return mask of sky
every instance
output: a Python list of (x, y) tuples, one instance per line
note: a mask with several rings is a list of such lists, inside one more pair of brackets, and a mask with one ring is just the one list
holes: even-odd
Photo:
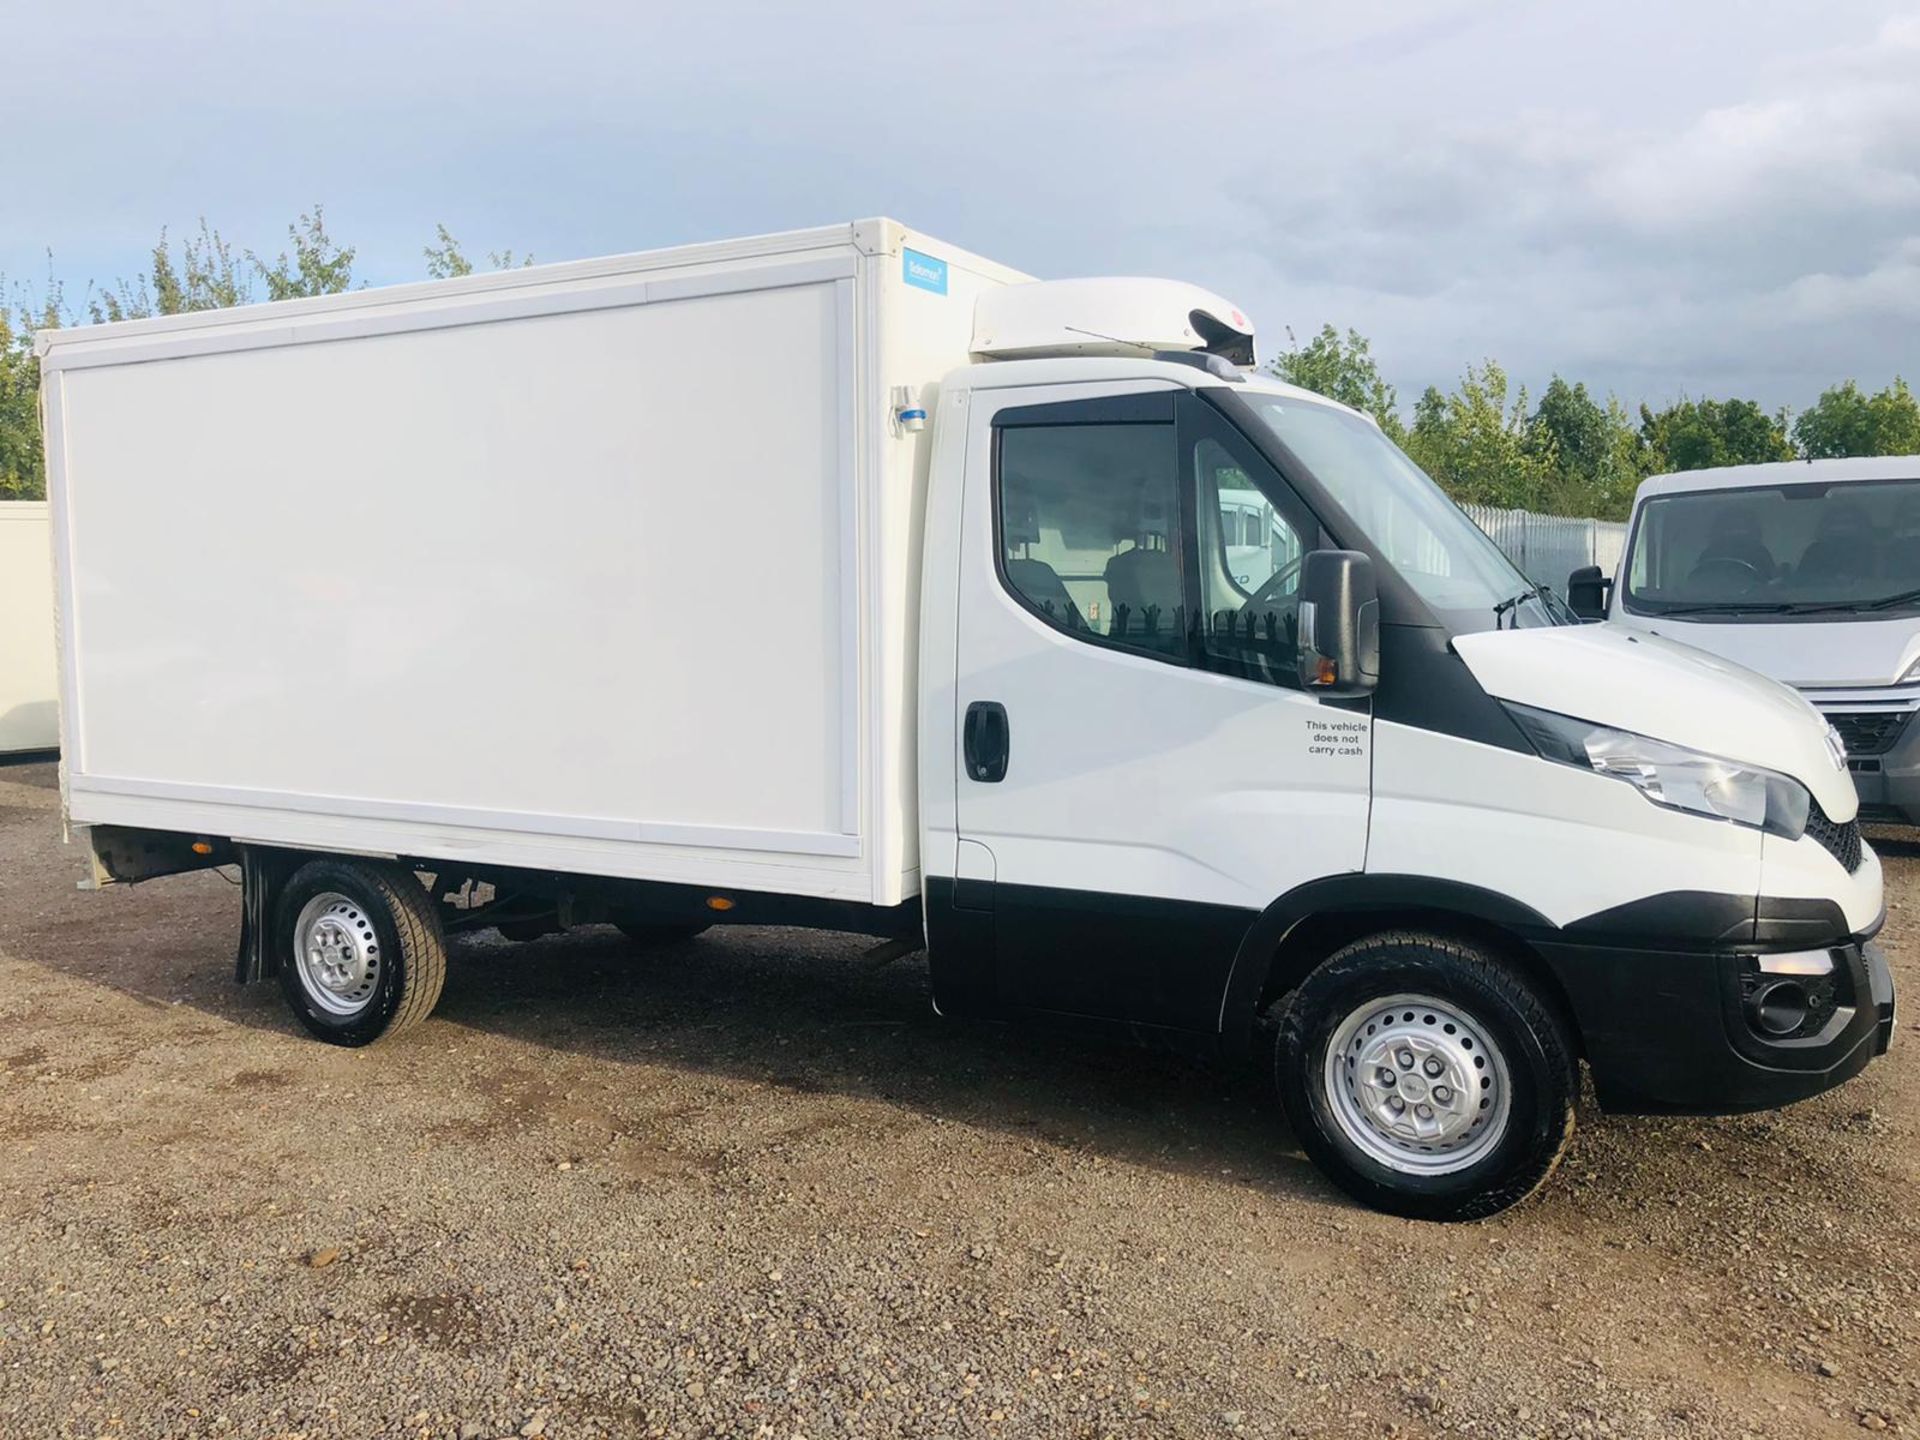
[(1189, 279), (1229, 296), (1257, 320), (1267, 352), (1326, 323), (1363, 332), (1404, 402), (1490, 357), (1536, 391), (1555, 372), (1628, 400), (1735, 394), (1802, 408), (1838, 379), (1920, 381), (1920, 1), (1616, 0), (1602, 6), (1504, 0), (1380, 0), (1345, 4), (1234, 0), (961, 0), (930, 6), (810, 0), (806, 4), (305, 0), (0, 0), (0, 272), (13, 287), (63, 280), (69, 300), (139, 270), (162, 224), (180, 235), (204, 216), (237, 245), (277, 255), (289, 220), (317, 202), (371, 284), (418, 279), (438, 221), (476, 255), (503, 247), (557, 261), (885, 214), (1040, 276), (1147, 274)]

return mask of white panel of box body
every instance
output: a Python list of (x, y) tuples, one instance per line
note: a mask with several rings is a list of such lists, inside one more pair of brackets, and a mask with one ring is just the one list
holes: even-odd
[(890, 361), (879, 311), (899, 305), (900, 227), (862, 224), (315, 301), (59, 333), (46, 349), (49, 455), (65, 611), (67, 799), (72, 820), (204, 832), (240, 839), (897, 902), (915, 887), (911, 761), (910, 553), (923, 439), (891, 433), (886, 387), (927, 384), (964, 358), (970, 304), (958, 294), (919, 328), (907, 367)]

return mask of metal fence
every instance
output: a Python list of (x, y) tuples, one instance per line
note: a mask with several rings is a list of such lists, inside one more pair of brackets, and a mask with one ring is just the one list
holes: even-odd
[(1598, 565), (1604, 574), (1614, 574), (1625, 546), (1626, 523), (1550, 515), (1478, 505), (1465, 505), (1465, 512), (1494, 540), (1532, 582), (1548, 585), (1564, 597), (1569, 572), (1586, 565)]

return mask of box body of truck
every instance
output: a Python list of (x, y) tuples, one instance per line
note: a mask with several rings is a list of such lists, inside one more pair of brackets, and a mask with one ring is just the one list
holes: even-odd
[(0, 501), (0, 755), (49, 750), (58, 745), (58, 723), (49, 505), (43, 501)]
[(67, 814), (73, 823), (230, 837), (236, 841), (769, 891), (892, 906), (918, 891), (912, 743), (919, 503), (927, 448), (895, 423), (896, 391), (924, 401), (940, 374), (965, 361), (975, 295), (1023, 276), (884, 220), (625, 257), (52, 335), (42, 347), (60, 602), (68, 633), (62, 669)]

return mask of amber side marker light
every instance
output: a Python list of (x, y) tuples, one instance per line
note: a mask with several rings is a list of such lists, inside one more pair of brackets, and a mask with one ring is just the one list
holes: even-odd
[(735, 901), (723, 896), (709, 896), (705, 903), (709, 909), (722, 912), (735, 908)]
[(213, 853), (214, 846), (210, 843), (203, 841), (194, 841), (190, 847), (193, 853), (204, 856)]

